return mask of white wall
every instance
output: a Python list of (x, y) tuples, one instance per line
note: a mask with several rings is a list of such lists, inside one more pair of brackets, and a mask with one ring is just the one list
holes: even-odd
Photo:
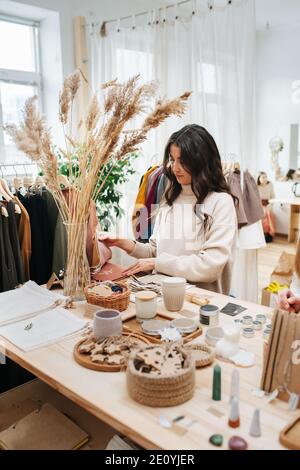
[(296, 80), (300, 80), (300, 62), (299, 55), (300, 33), (300, 26), (296, 26), (288, 29), (286, 28), (272, 30), (272, 25), (270, 30), (257, 31), (257, 153), (260, 170), (267, 170), (273, 178), (270, 161), (270, 153), (268, 145), (271, 138), (276, 135), (280, 135), (283, 139), (285, 145), (284, 149), (280, 154), (280, 166), (285, 170), (289, 168), (290, 146), (290, 124), (300, 124), (300, 104), (293, 103), (293, 92), (292, 85)]

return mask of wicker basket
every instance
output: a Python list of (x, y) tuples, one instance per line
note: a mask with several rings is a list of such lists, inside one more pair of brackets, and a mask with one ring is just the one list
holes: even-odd
[(110, 309), (118, 310), (119, 311), (123, 311), (127, 309), (129, 305), (130, 299), (130, 290), (126, 283), (118, 282), (117, 284), (122, 287), (126, 289), (125, 291), (119, 294), (115, 294), (110, 296), (102, 296), (98, 294), (91, 289), (92, 288), (100, 284), (101, 283), (94, 283), (87, 286), (84, 290), (87, 302), (91, 304)]
[(214, 360), (215, 355), (214, 351), (210, 348), (203, 344), (184, 344), (184, 349), (188, 351), (191, 351), (192, 355), (192, 356), (195, 360), (195, 362), (196, 368), (200, 368), (205, 367), (211, 364)]
[[(134, 365), (135, 356), (139, 351), (135, 351), (129, 360), (126, 373), (127, 381), (127, 388), (131, 398), (141, 404), (156, 407), (165, 407), (178, 405), (187, 401), (193, 397), (195, 386), (195, 365), (189, 353), (187, 353), (187, 367), (183, 369), (175, 375), (165, 375), (161, 377), (139, 372)], [(140, 351), (144, 349), (143, 347)]]

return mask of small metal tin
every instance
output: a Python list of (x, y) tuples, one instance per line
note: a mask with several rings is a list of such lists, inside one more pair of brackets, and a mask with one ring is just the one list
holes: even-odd
[(219, 321), (219, 311), (220, 313), (219, 307), (209, 304), (207, 305), (201, 306), (199, 312), (200, 312), (199, 319), (201, 324), (212, 327), (218, 325)]
[(267, 340), (269, 339), (271, 330), (268, 328), (264, 330), (263, 333), (263, 337), (266, 341)]
[(262, 314), (257, 314), (256, 317), (256, 321), (260, 321), (263, 324), (265, 324), (267, 320), (267, 319), (266, 315)]
[(196, 322), (190, 319), (184, 318), (179, 318), (171, 321), (171, 326), (178, 329), (180, 333), (185, 334), (193, 333), (193, 332), (197, 330), (197, 326)]
[(235, 318), (234, 323), (238, 325), (242, 325), (243, 321), (242, 319), (236, 319)]
[(257, 320), (253, 321), (253, 329), (258, 331), (261, 330), (262, 330), (263, 326), (262, 322), (261, 322)]
[(242, 317), (242, 321), (244, 325), (252, 325), (253, 321), (253, 317), (249, 315), (246, 315)]
[(249, 327), (245, 327), (247, 328), (243, 328), (242, 333), (244, 337), (251, 338), (255, 336), (255, 332), (253, 328)]

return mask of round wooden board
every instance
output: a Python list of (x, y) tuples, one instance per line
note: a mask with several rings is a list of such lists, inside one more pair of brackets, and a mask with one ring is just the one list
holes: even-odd
[[(111, 365), (103, 363), (98, 363), (92, 362), (89, 354), (84, 354), (79, 352), (79, 347), (86, 339), (82, 339), (74, 346), (73, 355), (76, 362), (82, 366), (92, 370), (106, 372), (118, 372), (126, 369), (126, 365)], [(152, 343), (146, 338), (137, 334), (132, 333), (123, 331), (121, 336), (129, 337), (129, 336), (141, 342), (141, 344), (146, 344), (148, 345)]]

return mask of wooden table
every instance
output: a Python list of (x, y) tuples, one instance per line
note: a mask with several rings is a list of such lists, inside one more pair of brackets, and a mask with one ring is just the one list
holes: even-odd
[[(232, 364), (218, 361), (222, 368), (222, 401), (214, 402), (211, 398), (213, 369), (210, 367), (196, 371), (196, 389), (193, 399), (179, 406), (161, 409), (148, 407), (140, 405), (129, 398), (126, 387), (125, 372), (111, 373), (97, 372), (83, 368), (73, 360), (73, 348), (79, 337), (69, 338), (53, 345), (25, 353), (7, 341), (0, 337), (0, 350), (13, 360), (83, 408), (145, 448), (152, 449), (213, 449), (212, 445), (208, 442), (210, 436), (215, 433), (221, 433), (224, 437), (223, 448), (227, 448), (228, 439), (233, 435), (241, 435), (248, 441), (250, 449), (280, 449), (279, 433), (296, 414), (288, 410), (287, 404), (278, 400), (268, 404), (266, 397), (260, 398), (253, 394), (252, 390), (260, 386), (263, 347), (262, 332), (257, 332), (254, 339), (241, 338), (241, 346), (255, 353), (256, 365), (250, 368), (239, 368), (240, 376), (240, 406), (241, 426), (236, 430), (227, 427), (231, 374), (234, 368)], [(190, 421), (197, 420), (189, 429), (178, 424), (167, 430), (159, 425), (159, 416), (162, 412), (169, 420), (183, 414)], [(248, 433), (253, 411), (257, 407), (261, 409), (262, 438), (251, 438)], [(271, 308), (242, 301), (237, 302), (248, 309), (245, 313), (253, 315), (264, 312), (270, 319), (272, 313)], [(231, 298), (199, 289), (199, 293), (208, 296), (213, 304), (223, 307), (227, 302), (236, 300)], [(199, 306), (186, 302), (182, 311), (183, 315), (198, 317)], [(86, 303), (77, 305), (76, 312), (77, 316), (86, 316)], [(231, 317), (221, 313), (220, 325), (223, 325), (231, 321)], [(134, 310), (134, 304), (130, 304), (129, 310), (123, 313), (124, 317)], [(164, 308), (160, 301), (159, 310), (163, 312)], [(202, 335), (200, 341), (205, 340)]]
[(269, 204), (278, 203), (284, 205), (289, 205), (289, 219), (288, 238), (288, 242), (291, 243), (297, 240), (297, 234), (300, 227), (299, 223), (300, 203), (300, 197), (289, 197), (287, 198), (278, 198), (270, 199)]

